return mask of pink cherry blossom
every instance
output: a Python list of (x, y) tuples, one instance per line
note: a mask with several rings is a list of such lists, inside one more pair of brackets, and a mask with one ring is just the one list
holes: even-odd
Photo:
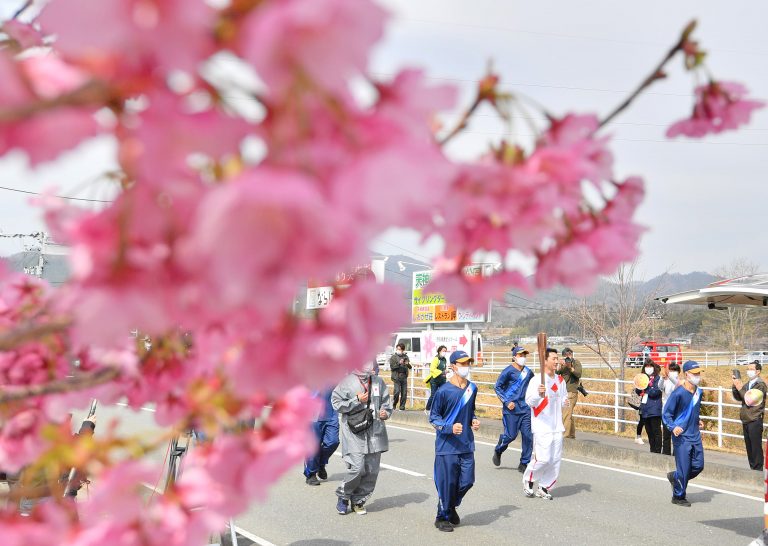
[(34, 24), (23, 22), (17, 19), (13, 19), (4, 22), (0, 28), (6, 34), (18, 44), (18, 48), (22, 50), (43, 45), (43, 36)]
[(583, 180), (590, 180), (595, 183), (611, 178), (613, 156), (607, 147), (608, 137), (596, 137), (595, 133), (599, 127), (599, 121), (595, 115), (583, 115), (569, 114), (561, 119), (552, 119), (549, 129), (543, 134), (528, 161), (530, 169), (547, 175), (552, 181), (562, 185), (576, 185)]
[[(105, 0), (94, 3), (87, 0), (54, 0), (47, 5), (38, 19), (44, 31), (56, 36), (55, 47), (66, 58), (107, 79), (152, 76), (155, 69), (167, 73), (173, 68), (193, 72), (214, 51), (213, 30), (215, 11), (203, 0)], [(79, 16), (72, 18), (74, 12)]]
[(48, 422), (44, 414), (39, 408), (30, 406), (5, 417), (0, 432), (0, 467), (9, 472), (16, 472), (39, 456), (46, 449), (46, 442), (42, 437), (41, 432), (44, 425)]
[(530, 292), (530, 286), (525, 276), (515, 271), (504, 271), (487, 276), (466, 275), (462, 270), (452, 270), (438, 275), (428, 286), (428, 292), (440, 293), (446, 295), (446, 300), (459, 307), (471, 309), (477, 312), (487, 312), (489, 301), (494, 300), (502, 300), (506, 291), (514, 289), (524, 292)]
[(277, 96), (293, 85), (317, 85), (330, 92), (343, 93), (349, 77), (363, 72), (366, 66), (369, 51), (382, 35), (386, 12), (370, 0), (269, 0), (253, 10), (242, 25), (239, 49), (244, 59), (253, 64), (262, 80), (267, 84), (271, 96)]
[(747, 90), (744, 85), (734, 82), (712, 81), (710, 83), (697, 87), (695, 91), (696, 100), (691, 117), (677, 122), (668, 128), (666, 135), (670, 138), (682, 135), (694, 138), (699, 138), (711, 133), (716, 134), (729, 130), (733, 130), (748, 123), (753, 112), (765, 105), (764, 101), (746, 99)]

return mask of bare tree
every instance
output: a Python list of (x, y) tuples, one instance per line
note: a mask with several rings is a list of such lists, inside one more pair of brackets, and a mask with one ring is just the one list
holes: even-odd
[(619, 379), (625, 379), (625, 367), (627, 354), (643, 333), (653, 329), (654, 321), (662, 318), (663, 310), (655, 300), (662, 287), (662, 280), (650, 291), (639, 291), (640, 282), (637, 278), (637, 261), (621, 265), (608, 281), (600, 292), (567, 309), (568, 316), (581, 328), (584, 345), (598, 356)]
[[(708, 318), (715, 330), (716, 336), (726, 343), (729, 350), (739, 350), (745, 348), (752, 340), (756, 331), (756, 324), (755, 315), (749, 307), (741, 306), (739, 307), (732, 307), (709, 314)], [(717, 276), (726, 279), (732, 279), (755, 274), (759, 271), (759, 266), (745, 258), (738, 258), (731, 263), (720, 267), (713, 273)]]

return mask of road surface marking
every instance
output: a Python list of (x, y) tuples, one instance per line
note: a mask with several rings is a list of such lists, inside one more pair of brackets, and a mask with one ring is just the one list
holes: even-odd
[[(426, 475), (421, 473), (386, 464), (380, 462), (380, 467), (409, 475), (416, 477), (426, 477)], [(339, 457), (344, 457), (338, 451), (333, 454)], [(408, 428), (403, 430), (409, 430)]]
[[(635, 476), (644, 478), (648, 478), (660, 481), (667, 481), (666, 477), (660, 477), (632, 471), (571, 459), (563, 458), (562, 461), (576, 464)], [(689, 487), (694, 487), (700, 489), (724, 494), (755, 501), (764, 502), (763, 498), (744, 494), (689, 482)], [(418, 430), (406, 427), (387, 425), (388, 428), (403, 430), (434, 436), (434, 432), (422, 430)], [(497, 445), (479, 440), (474, 443), (492, 447)], [(511, 447), (507, 449), (520, 452), (522, 449)]]

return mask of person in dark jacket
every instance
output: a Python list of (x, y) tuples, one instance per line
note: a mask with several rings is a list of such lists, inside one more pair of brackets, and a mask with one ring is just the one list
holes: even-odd
[[(762, 365), (758, 363), (748, 364), (747, 371), (748, 380), (745, 384), (739, 379), (733, 378), (732, 394), (737, 401), (741, 402), (740, 419), (742, 423), (744, 440), (750, 469), (763, 471), (763, 461), (762, 438), (765, 404), (766, 384), (760, 376)], [(753, 389), (760, 390), (763, 394), (762, 400), (757, 405), (748, 405), (746, 399), (746, 392)]]
[(397, 409), (399, 404), (399, 410), (405, 410), (407, 395), (407, 382), (409, 371), (412, 367), (407, 354), (403, 343), (398, 343), (395, 352), (390, 358), (390, 364), (391, 376), (393, 383), (393, 408)]
[(640, 415), (644, 423), (648, 439), (650, 450), (653, 453), (661, 453), (662, 447), (662, 418), (662, 391), (660, 387), (660, 366), (650, 359), (646, 359), (644, 366), (644, 372), (649, 378), (649, 384), (644, 390), (636, 389), (641, 398)]

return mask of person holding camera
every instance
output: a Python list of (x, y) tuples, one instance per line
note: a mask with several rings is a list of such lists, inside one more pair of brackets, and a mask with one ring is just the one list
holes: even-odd
[(575, 425), (573, 412), (578, 401), (578, 397), (581, 387), (580, 382), (582, 374), (582, 365), (579, 360), (574, 358), (573, 351), (567, 347), (562, 352), (563, 360), (557, 368), (557, 374), (561, 375), (566, 385), (569, 406), (563, 408), (563, 424), (565, 428), (564, 438), (575, 439)]
[(453, 527), (460, 524), (460, 518), (456, 510), (461, 503), (465, 495), (474, 483), (475, 469), (474, 450), (475, 452), (474, 433), (479, 429), (480, 423), (475, 414), (475, 403), (477, 395), (477, 386), (468, 380), (473, 359), (463, 351), (454, 351), (450, 356), (450, 364), (455, 374), (436, 392), (431, 409), (429, 421), (436, 431), (435, 442), (434, 480), (438, 495), (438, 505), (437, 514), (434, 524), (437, 529), (444, 532), (453, 532)]
[[(739, 370), (734, 370), (732, 377), (732, 393), (735, 400), (741, 402), (740, 415), (748, 460), (751, 470), (763, 470), (763, 463), (762, 436), (765, 404), (766, 384), (760, 376), (762, 365), (758, 363), (752, 363), (747, 366), (746, 372), (748, 379), (747, 383), (742, 382)], [(762, 395), (757, 400), (747, 395), (747, 392), (754, 389), (761, 391)]]
[(519, 464), (517, 470), (523, 473), (531, 459), (533, 443), (533, 436), (531, 428), (531, 413), (530, 408), (525, 401), (525, 393), (533, 374), (530, 369), (525, 366), (528, 351), (521, 347), (513, 351), (513, 363), (502, 371), (495, 385), (495, 392), (502, 404), (503, 411), (502, 415), (503, 431), (494, 450), (492, 462), (495, 466), (500, 466), (501, 456), (508, 447), (509, 443), (515, 440), (519, 432), (522, 438), (522, 450)]
[(412, 367), (403, 343), (397, 343), (395, 353), (391, 356), (389, 361), (394, 392), (393, 397), (393, 408), (397, 410), (399, 402), (399, 410), (405, 410), (407, 395), (407, 382), (409, 371)]
[(338, 499), (336, 509), (341, 516), (349, 512), (351, 502), (353, 511), (359, 515), (367, 514), (364, 504), (373, 493), (380, 469), (381, 452), (388, 451), (388, 436), (384, 421), (390, 417), (393, 411), (388, 387), (384, 380), (373, 373), (373, 364), (369, 361), (363, 365), (363, 368), (348, 375), (334, 389), (331, 396), (332, 407), (340, 416), (340, 435), (343, 460), (346, 466), (346, 473), (336, 491)]

